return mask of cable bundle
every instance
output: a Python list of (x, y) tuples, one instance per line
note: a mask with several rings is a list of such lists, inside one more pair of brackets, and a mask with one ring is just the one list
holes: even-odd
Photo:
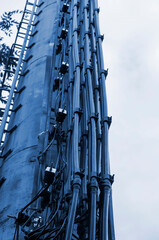
[[(22, 228), (26, 235), (28, 240), (43, 239), (62, 239), (69, 240), (73, 239), (106, 240), (115, 240), (113, 217), (112, 198), (112, 190), (113, 176), (110, 175), (110, 166), (108, 148), (108, 132), (111, 122), (111, 117), (108, 117), (107, 102), (105, 80), (108, 72), (104, 68), (104, 64), (102, 48), (102, 43), (103, 37), (100, 33), (99, 26), (99, 11), (97, 0), (74, 0), (70, 1), (61, 1), (58, 22), (58, 29), (56, 42), (53, 57), (53, 79), (51, 89), (50, 133), (50, 137), (47, 148), (40, 154), (44, 161), (40, 161), (43, 167), (48, 161), (56, 171), (53, 181), (49, 186), (45, 186), (43, 178), (41, 183), (45, 189), (49, 190), (50, 197), (45, 207), (41, 208), (40, 201), (36, 206), (35, 216), (39, 210), (44, 223), (29, 232), (24, 231), (25, 223)], [(51, 153), (56, 157), (52, 164)], [(41, 193), (33, 199), (42, 197)]]

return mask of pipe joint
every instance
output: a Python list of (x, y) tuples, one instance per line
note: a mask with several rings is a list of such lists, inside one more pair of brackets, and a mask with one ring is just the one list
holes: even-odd
[(79, 190), (81, 186), (81, 181), (80, 172), (77, 172), (77, 174), (76, 172), (73, 180), (72, 183), (72, 188), (74, 189), (78, 189)]
[(95, 176), (92, 176), (89, 184), (88, 187), (90, 190), (90, 192), (97, 192), (98, 188), (98, 184), (97, 179)]

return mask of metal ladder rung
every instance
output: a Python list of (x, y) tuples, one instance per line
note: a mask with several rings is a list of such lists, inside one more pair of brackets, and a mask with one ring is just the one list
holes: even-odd
[(28, 29), (20, 26), (20, 29), (26, 30)]
[(17, 33), (19, 34), (26, 35), (26, 33), (20, 32)]
[(20, 38), (24, 39), (26, 37), (18, 36)]
[(35, 3), (28, 2), (27, 5), (29, 5), (33, 6), (34, 4)]
[(9, 56), (9, 59), (13, 59), (17, 61), (19, 58), (17, 58), (13, 56)]
[(29, 25), (28, 24), (28, 22), (21, 22), (21, 24)]
[[(25, 18), (23, 18), (23, 20), (29, 22), (29, 19)], [(23, 23), (23, 22), (22, 21), (22, 23)], [(28, 24), (28, 23), (27, 22), (27, 24)]]
[(2, 71), (7, 72), (15, 74), (15, 71), (9, 70), (10, 69), (5, 69)]
[(26, 9), (24, 12), (24, 13), (31, 14), (33, 12), (30, 10)]

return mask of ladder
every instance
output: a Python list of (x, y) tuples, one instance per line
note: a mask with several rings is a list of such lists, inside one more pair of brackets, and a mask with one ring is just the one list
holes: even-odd
[(10, 50), (10, 54), (6, 68), (3, 70), (4, 72), (2, 80), (0, 84), (0, 125), (0, 143), (1, 155), (2, 153), (2, 148), (5, 142), (6, 134), (14, 131), (14, 128), (8, 129), (11, 113), (16, 113), (21, 106), (20, 105), (13, 109), (15, 95), (20, 93), (26, 88), (24, 87), (21, 89), (17, 90), (18, 83), (21, 76), (25, 76), (29, 71), (24, 69), (24, 62), (26, 62), (26, 53), (27, 49), (31, 49), (33, 45), (29, 46), (29, 40), (32, 35), (32, 31), (35, 24), (33, 24), (37, 9), (39, 7), (43, 4), (43, 2), (39, 5), (37, 5), (37, 0), (27, 0), (24, 9), (15, 39), (15, 41)]

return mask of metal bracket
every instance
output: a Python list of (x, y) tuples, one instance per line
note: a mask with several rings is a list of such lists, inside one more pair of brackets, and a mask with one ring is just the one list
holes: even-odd
[(23, 72), (25, 73), (19, 74), (24, 77), (25, 76), (31, 71), (28, 69), (25, 71)]
[(111, 117), (107, 117), (102, 120), (101, 122), (102, 126), (104, 122), (107, 122), (108, 126), (108, 128), (110, 128), (112, 121), (112, 115)]
[(34, 41), (33, 43), (26, 48), (31, 49), (35, 44), (35, 42)]
[(9, 149), (4, 155), (0, 156), (0, 158), (6, 159), (13, 151), (12, 149)]
[(34, 33), (30, 34), (30, 37), (34, 37), (38, 32), (38, 31), (37, 29)]
[(16, 108), (11, 110), (11, 111), (16, 113), (22, 106), (22, 104), (19, 104)]
[(21, 92), (25, 90), (26, 86), (24, 86), (20, 89), (18, 89), (20, 90), (15, 93), (21, 94)]
[(39, 16), (42, 12), (42, 10), (39, 11), (39, 12), (35, 14), (35, 16)]
[(27, 59), (24, 60), (24, 62), (28, 62), (33, 56), (34, 55), (30, 55)]
[(15, 125), (16, 126), (12, 126), (14, 127), (9, 130), (4, 130), (4, 132), (12, 134), (11, 133), (15, 130), (17, 130), (15, 129), (19, 126)]

